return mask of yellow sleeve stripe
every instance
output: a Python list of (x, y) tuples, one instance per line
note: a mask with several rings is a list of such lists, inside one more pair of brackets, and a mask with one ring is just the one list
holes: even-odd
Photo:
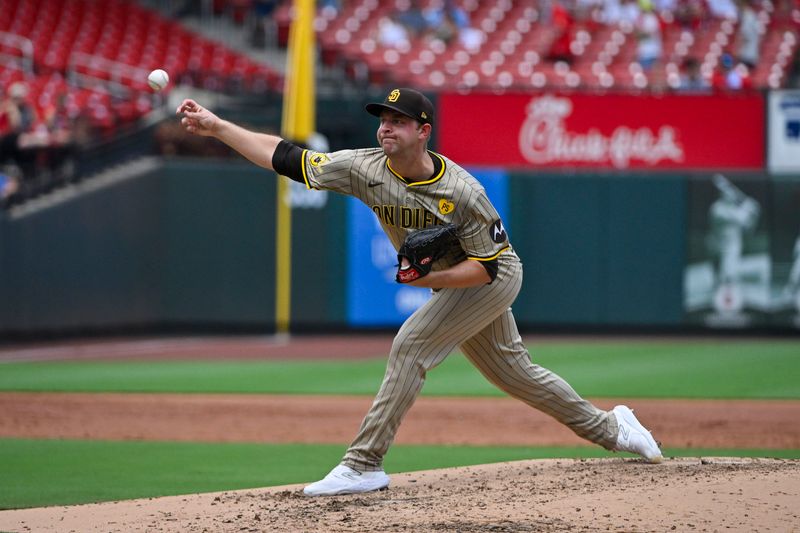
[(309, 151), (308, 149), (304, 149), (301, 156), (301, 165), (303, 180), (308, 190), (314, 188), (310, 184), (308, 180), (306, 164), (306, 155)]
[(508, 250), (510, 246), (506, 246), (497, 253), (492, 256), (488, 257), (480, 257), (468, 256), (467, 258), (471, 260), (480, 261), (491, 261), (495, 259), (504, 252)]

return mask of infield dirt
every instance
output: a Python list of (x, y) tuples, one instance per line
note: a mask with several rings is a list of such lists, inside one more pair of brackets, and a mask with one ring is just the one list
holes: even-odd
[(705, 459), (673, 459), (656, 466), (633, 460), (538, 460), (394, 475), (390, 489), (370, 494), (315, 498), (304, 497), (298, 486), (160, 498), (78, 506), (0, 512), (0, 529), (18, 531), (71, 532), (140, 532), (171, 531), (198, 532), (317, 532), (415, 532), (448, 531), (468, 532), (711, 531), (796, 531), (800, 522), (797, 502), (800, 497), (800, 464), (796, 461), (709, 458)]
[[(297, 486), (86, 505), (0, 512), (0, 531), (169, 531), (208, 532), (225, 531), (455, 531), (464, 532), (571, 531), (800, 531), (800, 461), (720, 458), (669, 459), (657, 466), (632, 459), (615, 458), (595, 460), (540, 460), (392, 475), (391, 489), (373, 494), (312, 499), (304, 497)], [(185, 395), (0, 393), (0, 437), (268, 442), (346, 443), (351, 439), (372, 399), (363, 397), (341, 397)], [(628, 402), (666, 448), (800, 448), (800, 401), (680, 401), (632, 400)], [(573, 445), (585, 443), (545, 415), (507, 398), (421, 398), (413, 407), (398, 434), (397, 443), (509, 445)], [(113, 352), (115, 357), (148, 357), (160, 349), (154, 345), (126, 352), (121, 342), (118, 352), (99, 345), (69, 347), (67, 358), (85, 358)], [(13, 353), (31, 359), (65, 358), (56, 348)], [(200, 357), (184, 343), (159, 348), (172, 357)], [(238, 347), (238, 353), (256, 357), (265, 353), (250, 345)], [(606, 409), (624, 400), (602, 399), (595, 402)]]

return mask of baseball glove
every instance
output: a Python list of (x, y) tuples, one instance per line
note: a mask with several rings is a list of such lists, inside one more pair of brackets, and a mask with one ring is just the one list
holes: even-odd
[(421, 278), (430, 273), (433, 262), (443, 256), (451, 245), (457, 241), (456, 226), (452, 224), (445, 224), (415, 231), (408, 235), (398, 252), (398, 269), (395, 280), (399, 283), (407, 283)]

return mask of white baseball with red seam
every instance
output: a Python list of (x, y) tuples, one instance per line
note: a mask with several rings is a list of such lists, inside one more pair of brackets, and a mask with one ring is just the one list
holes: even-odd
[(164, 89), (169, 82), (169, 77), (166, 71), (160, 69), (156, 69), (151, 72), (148, 76), (148, 83), (151, 88), (155, 91), (159, 91)]

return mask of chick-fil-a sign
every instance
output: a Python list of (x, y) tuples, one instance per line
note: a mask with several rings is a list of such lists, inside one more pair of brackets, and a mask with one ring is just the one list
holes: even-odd
[(439, 151), (463, 165), (501, 165), (509, 167), (579, 167), (624, 169), (658, 168), (761, 168), (764, 164), (764, 104), (761, 94), (640, 96), (626, 95), (465, 95), (445, 94), (439, 98)]
[(527, 117), (519, 131), (519, 149), (525, 159), (534, 164), (610, 164), (617, 168), (628, 168), (632, 163), (643, 162), (649, 165), (656, 165), (665, 160), (681, 163), (684, 159), (684, 150), (678, 141), (676, 129), (669, 125), (661, 125), (657, 130), (649, 126), (631, 127), (622, 124), (606, 134), (593, 126), (584, 132), (568, 131), (565, 120), (572, 115), (573, 109), (572, 99), (564, 97), (544, 96), (531, 99), (527, 107)]

